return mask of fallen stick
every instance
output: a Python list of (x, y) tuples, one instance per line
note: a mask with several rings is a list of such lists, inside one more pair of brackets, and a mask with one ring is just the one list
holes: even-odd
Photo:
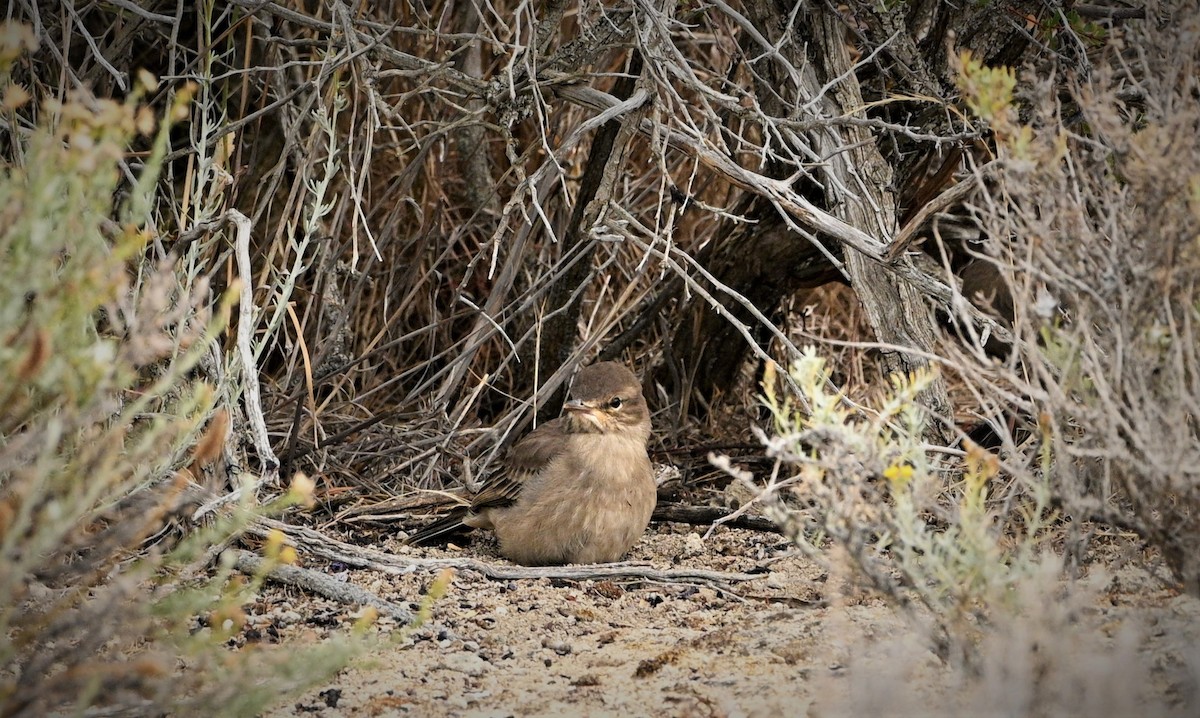
[(684, 523), (694, 525), (710, 525), (719, 522), (722, 526), (774, 533), (783, 533), (778, 525), (769, 519), (742, 515), (728, 520), (721, 521), (734, 513), (730, 510), (718, 507), (690, 505), (660, 502), (652, 516), (652, 521)]
[(287, 542), (295, 546), (299, 552), (352, 566), (394, 575), (406, 575), (419, 570), (438, 570), (448, 568), (473, 571), (491, 580), (509, 580), (545, 578), (567, 580), (613, 580), (632, 579), (663, 583), (729, 584), (762, 578), (763, 574), (750, 574), (686, 568), (658, 569), (646, 564), (629, 562), (556, 566), (530, 567), (493, 563), (476, 559), (420, 558), (401, 556), (343, 542), (306, 527), (295, 526), (271, 519), (257, 519), (246, 528), (246, 532), (264, 538), (273, 528), (283, 533)]
[(270, 580), (323, 596), (340, 603), (374, 607), (383, 614), (394, 618), (402, 624), (412, 623), (415, 615), (407, 608), (383, 598), (351, 583), (340, 581), (323, 572), (285, 564), (270, 565), (264, 558), (246, 550), (236, 550), (234, 568), (250, 576), (264, 576)]

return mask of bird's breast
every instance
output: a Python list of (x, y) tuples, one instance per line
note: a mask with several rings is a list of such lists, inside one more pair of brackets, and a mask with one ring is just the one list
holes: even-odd
[(656, 502), (656, 489), (645, 445), (641, 441), (599, 434), (571, 435), (566, 448), (527, 484), (516, 504), (492, 516), (503, 554), (518, 562), (530, 564), (611, 562), (620, 559), (645, 531)]

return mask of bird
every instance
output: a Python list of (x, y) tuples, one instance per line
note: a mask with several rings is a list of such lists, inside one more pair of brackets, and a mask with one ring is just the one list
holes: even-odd
[(510, 448), (500, 471), (488, 478), (468, 507), (460, 508), (409, 537), (405, 543), (420, 546), (446, 534), (469, 528), (492, 529), (498, 538), (500, 555), (527, 566), (614, 562), (623, 557), (645, 532), (656, 504), (657, 492), (647, 448), (651, 432), (650, 413), (635, 373), (621, 363), (609, 361), (591, 364), (578, 371), (560, 417), (540, 425)]

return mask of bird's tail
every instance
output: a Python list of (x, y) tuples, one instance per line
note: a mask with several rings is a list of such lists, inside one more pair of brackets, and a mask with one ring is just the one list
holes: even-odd
[(472, 527), (463, 522), (469, 512), (465, 507), (454, 510), (446, 516), (433, 522), (405, 539), (404, 543), (408, 545), (427, 545), (445, 537), (469, 531)]

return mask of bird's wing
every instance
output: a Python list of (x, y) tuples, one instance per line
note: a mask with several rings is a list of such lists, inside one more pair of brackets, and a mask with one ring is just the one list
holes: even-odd
[(543, 424), (520, 440), (509, 450), (502, 469), (490, 476), (472, 502), (471, 510), (477, 512), (484, 508), (500, 506), (512, 503), (517, 499), (525, 482), (539, 472), (564, 449), (566, 434), (566, 418), (560, 418)]
[(433, 522), (405, 539), (404, 543), (411, 545), (423, 545), (441, 537), (451, 534), (469, 530), (464, 521), (468, 515), (468, 509), (460, 507), (454, 510), (448, 515)]
[(508, 451), (503, 467), (486, 479), (479, 492), (473, 499), (469, 509), (459, 508), (415, 533), (405, 541), (411, 545), (423, 545), (448, 534), (481, 525), (473, 522), (484, 509), (504, 506), (515, 502), (527, 480), (538, 473), (564, 449), (566, 434), (566, 418), (561, 418), (546, 423), (521, 439)]

